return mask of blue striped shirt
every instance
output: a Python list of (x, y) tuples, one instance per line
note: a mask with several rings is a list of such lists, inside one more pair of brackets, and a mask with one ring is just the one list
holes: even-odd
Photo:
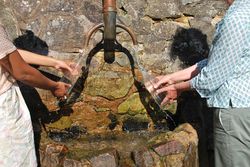
[(217, 24), (214, 38), (208, 58), (198, 63), (198, 66), (201, 70), (199, 74), (191, 80), (191, 87), (197, 90), (197, 91), (202, 97), (207, 99), (208, 106), (222, 108), (235, 107), (239, 108), (250, 107), (250, 0), (235, 0), (226, 13), (223, 19)]

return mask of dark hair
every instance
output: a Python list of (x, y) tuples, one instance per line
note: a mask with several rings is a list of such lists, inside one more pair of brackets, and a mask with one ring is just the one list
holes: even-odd
[[(19, 49), (27, 50), (28, 51), (43, 55), (45, 56), (48, 55), (48, 51), (49, 51), (47, 43), (39, 38), (40, 37), (35, 36), (33, 32), (29, 30), (22, 30), (23, 34), (23, 35), (20, 36), (13, 40), (13, 44)], [(37, 68), (40, 66), (36, 65), (31, 65), (35, 68)]]
[(23, 34), (15, 39), (14, 40), (13, 42), (15, 46), (19, 49), (21, 49), (29, 51), (40, 54), (44, 55), (48, 55), (48, 46), (45, 41), (41, 40), (39, 37), (35, 36), (33, 32), (29, 30), (22, 30)]
[(173, 43), (171, 49), (171, 58), (175, 60), (178, 57), (182, 62), (184, 66), (188, 66), (192, 65), (205, 58), (208, 56), (209, 48), (207, 41), (207, 36), (200, 31), (200, 30), (193, 28), (187, 29), (181, 28), (179, 29), (178, 29), (173, 39)]

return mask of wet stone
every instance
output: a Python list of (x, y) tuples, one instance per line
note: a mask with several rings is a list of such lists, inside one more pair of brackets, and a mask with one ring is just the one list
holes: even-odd
[(91, 158), (90, 160), (92, 167), (118, 167), (118, 154), (116, 150), (111, 150), (108, 152), (106, 152), (102, 154), (100, 154)]
[(62, 162), (64, 157), (68, 151), (68, 149), (65, 145), (55, 144), (50, 144), (46, 147), (45, 151), (40, 151), (40, 158), (41, 166), (52, 167), (54, 167), (60, 165)]
[[(191, 143), (188, 148), (186, 156), (184, 158), (184, 166), (196, 167), (200, 166), (198, 164), (198, 160), (195, 158), (199, 157), (197, 155), (197, 148), (194, 143)], [(196, 159), (196, 161), (190, 161), (190, 159)]]
[(65, 159), (63, 163), (63, 167), (93, 167), (89, 164), (91, 163), (87, 161), (88, 160), (84, 161), (79, 161), (71, 159)]
[(55, 131), (57, 130), (51, 131), (49, 132), (48, 135), (52, 140), (59, 142), (65, 142), (71, 139), (75, 139), (78, 138), (83, 135), (87, 133), (87, 130), (85, 128), (81, 128), (78, 126), (73, 126), (69, 128), (64, 129), (66, 130)]
[(143, 149), (135, 151), (133, 151), (132, 155), (134, 160), (137, 167), (149, 167), (156, 166), (156, 165), (152, 156), (150, 152), (147, 148), (143, 148)]
[(153, 149), (158, 155), (162, 156), (166, 156), (168, 155), (175, 154), (184, 153), (185, 151), (185, 147), (178, 141), (173, 140), (175, 141), (170, 141), (166, 143), (161, 143), (154, 146), (153, 145)]
[(132, 132), (133, 131), (137, 131), (144, 130), (148, 129), (149, 126), (149, 122), (145, 120), (140, 120), (132, 118), (129, 118), (123, 122), (123, 127), (122, 127), (124, 131)]
[[(51, 144), (47, 145), (51, 140), (44, 142), (47, 146), (40, 150), (41, 155), (40, 156), (42, 167), (54, 167), (58, 166), (67, 167), (119, 167), (166, 167), (168, 166), (197, 167), (198, 162), (197, 151), (197, 136), (192, 127), (187, 125), (178, 127), (174, 135), (173, 132), (159, 131), (139, 131), (128, 133), (113, 132), (102, 134), (91, 134), (87, 133), (79, 138), (72, 140), (70, 140), (64, 143), (67, 147), (61, 144)], [(182, 141), (186, 139), (186, 142)]]

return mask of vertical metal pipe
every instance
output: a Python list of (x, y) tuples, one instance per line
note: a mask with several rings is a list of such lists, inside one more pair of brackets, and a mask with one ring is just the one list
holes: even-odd
[(104, 29), (104, 58), (107, 63), (113, 63), (115, 59), (115, 49), (116, 31), (116, 16), (117, 12), (116, 5), (116, 0), (102, 0), (103, 6), (103, 11)]

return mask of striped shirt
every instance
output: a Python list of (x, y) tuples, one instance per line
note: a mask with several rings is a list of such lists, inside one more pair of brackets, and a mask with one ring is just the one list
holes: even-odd
[(191, 80), (191, 87), (197, 90), (197, 91), (202, 97), (207, 99), (208, 106), (222, 108), (235, 107), (239, 108), (250, 107), (250, 0), (235, 0), (233, 4), (231, 5), (223, 19), (217, 24), (214, 38), (208, 58), (198, 63), (198, 66), (201, 70), (199, 74)]

